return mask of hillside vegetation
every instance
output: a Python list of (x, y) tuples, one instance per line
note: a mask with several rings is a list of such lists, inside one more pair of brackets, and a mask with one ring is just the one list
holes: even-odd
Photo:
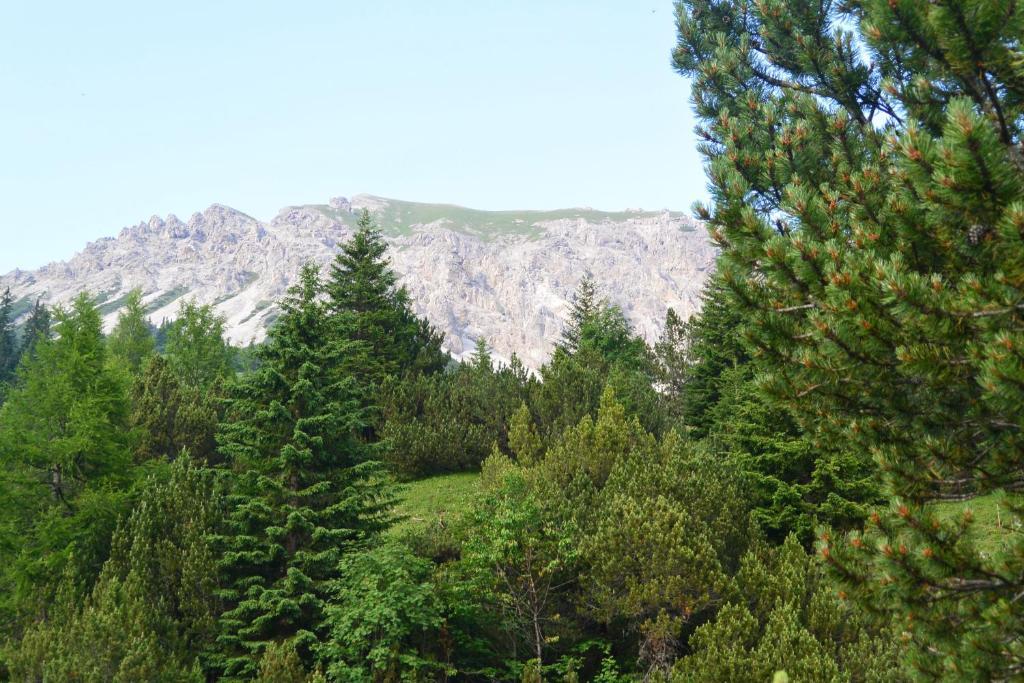
[(625, 285), (577, 273), (566, 327), (548, 360), (531, 373), (516, 354), (498, 363), (485, 338), (456, 362), (392, 270), (382, 229), (432, 215), (425, 207), (364, 211), (325, 269), (309, 262), (276, 306), (267, 340), (242, 351), (225, 342), (225, 321), (211, 305), (182, 301), (173, 322), (153, 328), (142, 291), (129, 292), (112, 332), (103, 334), (104, 293), (82, 292), (65, 308), (35, 302), (22, 330), (15, 330), (10, 292), (0, 302), (0, 637), (0, 677), (16, 681), (519, 681), (1017, 681), (1024, 673), (1024, 567), (1022, 455), (1024, 451), (1024, 55), (1019, 51), (1024, 21), (1016, 5), (880, 0), (839, 4), (761, 0), (681, 0), (674, 66), (690, 79), (713, 201), (696, 209), (721, 251), (694, 318), (668, 310), (659, 339), (649, 344), (605, 293)]

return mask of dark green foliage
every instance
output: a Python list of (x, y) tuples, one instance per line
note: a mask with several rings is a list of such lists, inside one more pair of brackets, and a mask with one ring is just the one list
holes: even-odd
[(119, 375), (109, 370), (99, 314), (91, 299), (85, 294), (78, 297), (69, 311), (58, 311), (57, 338), (51, 341), (40, 335), (36, 346), (19, 367), (16, 385), (0, 411), (0, 462), (4, 463), (0, 484), (6, 504), (0, 519), (0, 577), (1, 589), (0, 617), (8, 627), (11, 619), (34, 618), (44, 613), (62, 574), (69, 565), (85, 581), (95, 577), (107, 555), (109, 537), (125, 499), (124, 491), (131, 476), (127, 432), (128, 400)]
[[(0, 298), (0, 387), (12, 379), (19, 357), (14, 329), (13, 310), (13, 300), (8, 287)], [(0, 388), (0, 400), (2, 400), (2, 388)]]
[(694, 79), (693, 95), (709, 166), (713, 207), (699, 209), (723, 251), (720, 278), (743, 308), (749, 340), (763, 362), (759, 382), (777, 405), (785, 406), (803, 428), (838, 452), (870, 454), (883, 472), (893, 504), (880, 512), (857, 549), (844, 540), (824, 548), (853, 593), (866, 604), (899, 615), (914, 645), (908, 662), (924, 677), (970, 680), (1014, 678), (1024, 666), (1023, 538), (991, 556), (979, 552), (980, 528), (936, 520), (937, 503), (1003, 494), (1008, 516), (1020, 510), (1020, 455), (1024, 446), (1022, 271), (1024, 248), (1024, 164), (1020, 150), (1024, 104), (1019, 44), (1024, 18), (1012, 3), (922, 3), (882, 0), (847, 3), (686, 0), (679, 5), (678, 68)]
[(588, 274), (579, 282), (570, 303), (569, 318), (563, 331), (561, 340), (557, 347), (571, 354), (578, 350), (581, 339), (583, 326), (593, 318), (607, 303), (599, 298), (596, 281)]
[(224, 338), (224, 320), (216, 315), (211, 306), (190, 301), (182, 303), (176, 320), (166, 328), (165, 354), (171, 369), (183, 386), (204, 390), (231, 376), (231, 352)]
[(571, 339), (557, 346), (551, 360), (540, 369), (541, 381), (536, 386), (531, 402), (541, 435), (547, 444), (553, 443), (564, 430), (578, 423), (582, 417), (596, 413), (602, 391), (609, 384), (613, 386), (620, 401), (652, 431), (659, 434), (664, 430), (667, 416), (654, 388), (655, 366), (649, 350), (643, 340), (635, 336), (621, 310), (596, 297), (593, 280), (584, 280), (575, 296), (569, 327)]
[(135, 457), (139, 461), (157, 458), (173, 459), (186, 450), (198, 461), (213, 463), (216, 459), (215, 435), (220, 416), (218, 408), (220, 385), (203, 390), (193, 387), (183, 386), (167, 360), (154, 354), (148, 361), (133, 385), (131, 423), (136, 429)]
[(311, 665), (319, 643), (326, 634), (325, 607), (345, 549), (365, 545), (385, 526), (391, 497), (379, 466), (368, 460), (369, 450), (356, 436), (366, 424), (363, 391), (351, 375), (345, 373), (346, 364), (363, 362), (367, 352), (365, 342), (338, 341), (320, 298), (321, 286), (316, 268), (305, 267), (298, 285), (292, 288), (267, 343), (259, 348), (260, 367), (233, 386), (227, 412), (229, 419), (220, 438), (221, 451), (236, 474), (225, 531), (219, 541), (224, 590), (219, 595), (227, 606), (220, 619), (219, 666), (229, 680), (250, 677), (270, 643), (290, 640), (306, 666)]
[(476, 469), (496, 445), (506, 452), (508, 448), (508, 423), (513, 413), (526, 397), (533, 385), (520, 361), (514, 355), (509, 365), (494, 367), (485, 346), (469, 360), (444, 373), (408, 375), (401, 380), (391, 377), (380, 390), (381, 414), (384, 424), (381, 435), (385, 447), (384, 456), (395, 472), (404, 477), (421, 476), (437, 473)]
[(21, 332), (21, 339), (18, 352), (19, 359), (33, 354), (36, 344), (42, 339), (49, 339), (52, 335), (52, 315), (50, 309), (37, 299)]
[(147, 358), (155, 352), (155, 343), (150, 324), (145, 315), (145, 308), (142, 302), (142, 293), (140, 289), (133, 289), (127, 296), (124, 307), (113, 330), (108, 339), (108, 348), (112, 358), (124, 364), (131, 373), (138, 374)]
[(351, 239), (343, 244), (331, 268), (327, 289), (330, 311), (336, 327), (335, 333), (368, 344), (370, 362), (359, 372), (371, 384), (379, 384), (387, 374), (397, 376), (407, 372), (431, 373), (445, 368), (449, 358), (441, 349), (442, 337), (423, 319), (418, 318), (412, 311), (408, 293), (404, 287), (399, 287), (386, 255), (387, 246), (368, 211), (364, 210), (359, 219), (357, 230)]
[(747, 365), (750, 359), (743, 343), (743, 328), (742, 309), (734, 303), (727, 289), (714, 276), (705, 286), (701, 299), (702, 303), (701, 311), (683, 324), (666, 325), (666, 333), (673, 336), (663, 338), (661, 347), (655, 347), (662, 364), (662, 372), (671, 376), (669, 386), (677, 392), (669, 394), (680, 403), (685, 423), (695, 437), (705, 437), (712, 429), (709, 411), (719, 401), (722, 384), (721, 375), (731, 368)]

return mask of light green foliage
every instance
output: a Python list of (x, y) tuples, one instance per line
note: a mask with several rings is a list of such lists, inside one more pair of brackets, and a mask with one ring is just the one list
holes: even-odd
[[(509, 235), (540, 236), (540, 228), (535, 224), (547, 221), (583, 219), (593, 223), (600, 223), (608, 221), (622, 222), (632, 219), (657, 217), (663, 213), (633, 211), (607, 212), (584, 208), (543, 211), (490, 211), (478, 210), (447, 204), (432, 204), (375, 198), (381, 203), (375, 210), (375, 216), (383, 232), (390, 235), (411, 235), (414, 226), (443, 221), (446, 226), (458, 232), (464, 232), (488, 240)], [(323, 205), (315, 207), (332, 219), (347, 222), (351, 221), (351, 214)], [(673, 213), (673, 218), (681, 218), (683, 214)]]
[(672, 678), (679, 681), (767, 681), (776, 671), (783, 670), (795, 681), (900, 681), (898, 639), (893, 631), (873, 628), (862, 611), (836, 595), (836, 590), (822, 576), (823, 569), (792, 536), (780, 548), (754, 547), (743, 556), (740, 570), (734, 577), (733, 596), (711, 621), (697, 629), (689, 641), (694, 653), (676, 663)]
[(216, 614), (214, 558), (206, 538), (221, 513), (219, 499), (208, 474), (196, 469), (187, 459), (181, 459), (166, 472), (162, 470), (142, 487), (137, 506), (115, 531), (110, 554), (94, 586), (84, 592), (72, 572), (67, 573), (46, 618), (33, 624), (10, 654), (8, 664), (13, 680), (94, 681), (203, 681), (200, 656), (213, 640)]
[(468, 521), (473, 531), (464, 542), (461, 570), (470, 593), (475, 594), (508, 636), (528, 653), (524, 660), (532, 659), (539, 668), (548, 663), (547, 654), (550, 647), (558, 642), (560, 627), (559, 607), (566, 596), (566, 589), (572, 582), (571, 569), (576, 551), (567, 530), (546, 518), (544, 503), (531, 488), (526, 477), (517, 467), (504, 471), (496, 485), (486, 491)]
[(258, 675), (253, 679), (255, 683), (306, 683), (309, 679), (302, 662), (291, 640), (269, 644), (261, 657)]
[(165, 354), (171, 369), (183, 386), (205, 390), (231, 375), (231, 354), (224, 336), (224, 320), (215, 314), (211, 306), (198, 304), (194, 301), (182, 302), (176, 321), (170, 324), (166, 332)]
[(351, 555), (343, 559), (332, 606), (328, 608), (327, 619), (331, 629), (331, 637), (321, 649), (321, 655), (329, 664), (328, 673), (335, 681), (428, 681), (447, 669), (440, 658), (446, 654), (437, 636), (444, 624), (444, 610), (438, 588), (432, 580), (432, 563), (413, 555), (403, 545), (389, 544), (367, 552)]
[(132, 373), (139, 373), (146, 359), (155, 352), (155, 342), (149, 322), (145, 315), (145, 308), (142, 303), (142, 293), (140, 289), (133, 289), (126, 297), (123, 309), (114, 328), (106, 342), (112, 359), (121, 363)]
[(465, 472), (430, 477), (405, 484), (399, 489), (395, 512), (396, 518), (402, 520), (389, 530), (389, 534), (399, 536), (416, 529), (436, 525), (445, 526), (456, 524), (470, 508), (473, 501), (480, 488), (480, 475), (473, 472)]
[(524, 401), (512, 416), (509, 425), (509, 434), (508, 439), (510, 452), (514, 455), (517, 461), (526, 465), (534, 464), (539, 460), (543, 452), (543, 444), (537, 433), (532, 416), (526, 403)]
[(3, 464), (1, 484), (7, 504), (0, 518), (0, 580), (3, 584), (2, 618), (31, 617), (43, 610), (67, 564), (73, 561), (82, 577), (94, 578), (107, 554), (107, 541), (124, 500), (123, 493), (130, 476), (126, 434), (128, 406), (125, 387), (107, 365), (100, 318), (89, 296), (82, 294), (68, 311), (58, 311), (57, 340), (41, 340), (19, 368), (17, 382), (0, 411), (0, 460)]

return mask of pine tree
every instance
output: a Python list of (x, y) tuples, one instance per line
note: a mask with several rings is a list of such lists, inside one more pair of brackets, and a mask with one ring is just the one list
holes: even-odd
[(853, 3), (684, 0), (680, 5), (676, 66), (694, 79), (693, 94), (709, 169), (713, 207), (697, 209), (722, 251), (720, 276), (749, 319), (744, 331), (764, 364), (760, 383), (776, 402), (791, 409), (798, 422), (837, 450), (871, 454), (884, 474), (893, 505), (875, 514), (866, 535), (824, 544), (822, 550), (859, 600), (899, 616), (914, 647), (909, 662), (923, 676), (970, 680), (1015, 678), (1024, 668), (1024, 540), (1018, 533), (999, 552), (981, 552), (988, 530), (944, 514), (950, 500), (998, 500), (1009, 519), (1022, 512), (1020, 453), (1024, 450), (1024, 388), (1022, 283), (1024, 279), (1024, 157), (1021, 153), (1024, 95), (1019, 44), (1024, 18), (1011, 3), (968, 4), (875, 0)]
[(426, 322), (413, 314), (407, 289), (399, 286), (387, 255), (387, 244), (369, 212), (364, 209), (359, 218), (357, 230), (351, 239), (343, 244), (331, 267), (327, 289), (330, 311), (336, 321), (337, 333), (368, 344), (374, 365), (362, 371), (367, 380), (379, 384), (385, 375), (399, 375), (408, 370), (430, 372), (442, 369), (447, 363), (447, 356), (441, 350), (442, 337)]
[(125, 305), (112, 332), (108, 339), (108, 348), (111, 356), (123, 362), (132, 374), (138, 374), (146, 358), (155, 352), (155, 343), (150, 324), (145, 315), (145, 308), (142, 302), (142, 291), (136, 288), (129, 293), (125, 301)]
[(320, 298), (321, 285), (317, 269), (308, 265), (282, 305), (282, 312), (267, 343), (258, 349), (261, 366), (238, 382), (231, 395), (227, 412), (234, 420), (224, 426), (220, 449), (237, 474), (226, 531), (221, 538), (225, 610), (220, 619), (219, 665), (228, 680), (253, 677), (261, 657), (271, 643), (291, 640), (302, 661), (311, 666), (320, 639), (325, 636), (324, 611), (331, 581), (337, 577), (338, 563), (346, 549), (366, 544), (385, 526), (390, 498), (383, 474), (356, 433), (365, 425), (364, 395), (351, 375), (346, 373), (349, 364), (363, 363), (367, 353), (365, 342), (338, 341)]
[(202, 390), (183, 386), (165, 358), (152, 355), (133, 384), (131, 422), (138, 432), (135, 450), (136, 460), (141, 461), (162, 458), (173, 460), (186, 450), (196, 461), (213, 463), (215, 459), (215, 435), (219, 418), (218, 403), (220, 395), (216, 388)]
[(174, 464), (167, 473), (159, 472), (143, 486), (137, 507), (119, 525), (113, 536), (111, 552), (94, 586), (81, 598), (73, 574), (66, 575), (56, 600), (49, 606), (47, 619), (33, 623), (10, 653), (8, 663), (13, 680), (159, 681), (205, 681), (200, 661), (215, 632), (216, 601), (213, 595), (216, 577), (214, 560), (207, 538), (220, 512), (219, 497), (208, 473), (195, 468), (185, 457)]

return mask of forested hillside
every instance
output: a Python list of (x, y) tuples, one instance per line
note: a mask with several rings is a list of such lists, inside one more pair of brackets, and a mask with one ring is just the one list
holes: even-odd
[(841, 4), (757, 0), (685, 0), (678, 5), (677, 70), (691, 78), (713, 200), (696, 210), (722, 251), (698, 315), (686, 321), (669, 309), (661, 339), (648, 345), (606, 295), (615, 284), (582, 277), (565, 332), (550, 360), (533, 374), (516, 358), (496, 363), (484, 338), (462, 363), (443, 353), (439, 332), (417, 315), (389, 263), (387, 246), (369, 211), (327, 269), (305, 266), (264, 343), (240, 350), (224, 341), (224, 321), (208, 306), (185, 302), (173, 323), (154, 329), (135, 291), (110, 335), (104, 335), (98, 301), (85, 291), (66, 309), (37, 305), (25, 327), (14, 330), (11, 296), (0, 299), (0, 636), (0, 677), (16, 681), (672, 681), (785, 681), (1018, 680), (1024, 673), (1024, 545), (1021, 526), (1024, 405), (1024, 53), (1019, 50), (1024, 21), (1014, 4), (874, 0)]

